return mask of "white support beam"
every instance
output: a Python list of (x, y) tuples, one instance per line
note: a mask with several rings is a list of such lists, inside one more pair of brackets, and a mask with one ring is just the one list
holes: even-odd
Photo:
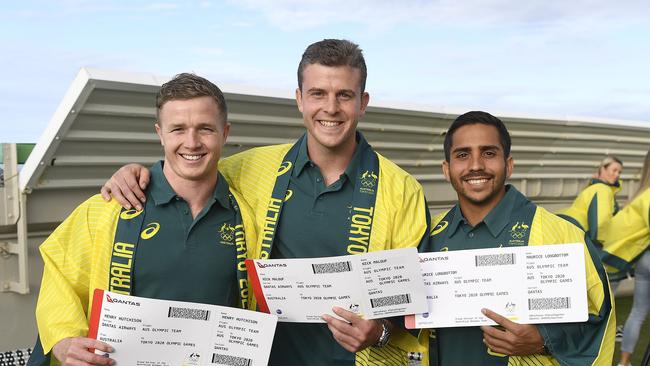
[(1, 182), (0, 187), (0, 226), (9, 225), (15, 225), (18, 219), (19, 211), (19, 187), (17, 167), (17, 159), (16, 144), (2, 144), (4, 173), (4, 182)]
[(0, 201), (5, 215), (0, 222), (0, 226), (8, 227), (15, 235), (10, 236), (17, 240), (0, 240), (0, 259), (3, 269), (0, 280), (0, 292), (15, 292), (21, 294), (29, 294), (28, 270), (26, 196), (19, 191), (16, 144), (3, 144), (4, 187), (0, 187), (1, 196)]

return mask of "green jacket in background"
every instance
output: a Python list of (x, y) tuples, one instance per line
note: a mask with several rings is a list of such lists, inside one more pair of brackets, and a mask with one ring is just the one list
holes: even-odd
[(619, 210), (619, 206), (615, 199), (615, 195), (621, 190), (622, 182), (618, 181), (613, 186), (597, 179), (592, 179), (589, 185), (580, 192), (570, 207), (564, 209), (557, 213), (561, 217), (577, 225), (585, 231), (587, 235), (597, 246), (601, 246), (603, 238), (602, 233), (603, 227)]

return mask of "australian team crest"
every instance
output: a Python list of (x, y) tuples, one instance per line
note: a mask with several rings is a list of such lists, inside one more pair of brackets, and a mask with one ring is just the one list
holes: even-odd
[(220, 237), (220, 242), (221, 244), (230, 245), (234, 245), (234, 241), (235, 229), (231, 224), (225, 223), (220, 227), (219, 231)]
[(359, 179), (361, 184), (360, 185), (360, 192), (370, 194), (375, 194), (375, 188), (377, 185), (378, 177), (375, 172), (366, 170), (364, 173), (362, 173)]
[(510, 239), (508, 245), (525, 245), (525, 238), (528, 234), (529, 225), (523, 222), (516, 222), (512, 227), (510, 231), (511, 241)]

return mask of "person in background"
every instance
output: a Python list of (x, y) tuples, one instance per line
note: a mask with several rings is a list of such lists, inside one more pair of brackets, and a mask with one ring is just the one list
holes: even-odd
[(573, 223), (585, 231), (591, 241), (599, 247), (602, 247), (602, 228), (619, 210), (619, 206), (614, 196), (621, 190), (621, 182), (619, 179), (623, 168), (623, 164), (621, 160), (614, 156), (609, 155), (604, 158), (601, 163), (596, 174), (587, 187), (580, 192), (571, 206), (557, 213), (561, 217)]
[(604, 232), (602, 260), (612, 271), (618, 270), (623, 273), (627, 273), (635, 262), (635, 268), (633, 306), (624, 326), (621, 348), (621, 357), (618, 365), (628, 366), (639, 336), (641, 328), (650, 309), (650, 165), (650, 150), (645, 157), (638, 189), (624, 208), (606, 224)]
[[(619, 206), (614, 196), (621, 190), (621, 183), (619, 179), (623, 166), (621, 160), (614, 156), (608, 155), (602, 161), (597, 171), (587, 187), (580, 192), (571, 206), (557, 213), (557, 215), (572, 223), (585, 231), (593, 243), (600, 249), (602, 245), (605, 227), (608, 222), (619, 210)], [(609, 274), (608, 278), (613, 292), (615, 292), (621, 280), (627, 277), (627, 273), (621, 271)], [(619, 342), (623, 336), (623, 326), (619, 325), (616, 329), (616, 341)]]

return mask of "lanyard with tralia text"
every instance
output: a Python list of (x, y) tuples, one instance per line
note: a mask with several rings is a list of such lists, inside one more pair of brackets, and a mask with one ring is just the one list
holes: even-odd
[[(359, 144), (357, 148), (367, 147), (362, 152), (354, 188), (350, 216), (350, 224), (348, 232), (347, 254), (358, 254), (368, 252), (379, 179), (379, 161), (377, 155), (365, 142), (361, 134), (357, 132)], [(283, 205), (288, 196), (288, 189), (293, 169), (300, 150), (300, 146), (307, 143), (306, 133), (294, 144), (286, 154), (281, 165), (278, 170), (275, 185), (267, 209), (262, 236), (261, 251), (259, 255), (260, 260), (270, 258), (271, 251)]]
[(142, 229), (145, 216), (145, 210), (140, 211), (133, 209), (124, 209), (120, 212), (112, 250), (111, 260), (109, 270), (109, 282), (108, 287), (109, 291), (131, 296), (132, 291), (133, 275), (133, 271), (136, 249), (141, 235), (146, 235)]
[[(128, 295), (132, 294), (134, 259), (139, 240), (150, 238), (157, 227), (149, 225), (142, 231), (145, 215), (145, 210), (139, 211), (132, 209), (128, 210), (123, 209), (120, 213), (113, 246), (109, 271), (109, 291)], [(239, 289), (239, 306), (247, 309), (248, 299), (248, 287), (245, 263), (247, 252), (243, 222), (239, 206), (233, 195), (229, 193), (229, 198), (235, 213), (235, 240), (237, 255), (236, 271)]]

